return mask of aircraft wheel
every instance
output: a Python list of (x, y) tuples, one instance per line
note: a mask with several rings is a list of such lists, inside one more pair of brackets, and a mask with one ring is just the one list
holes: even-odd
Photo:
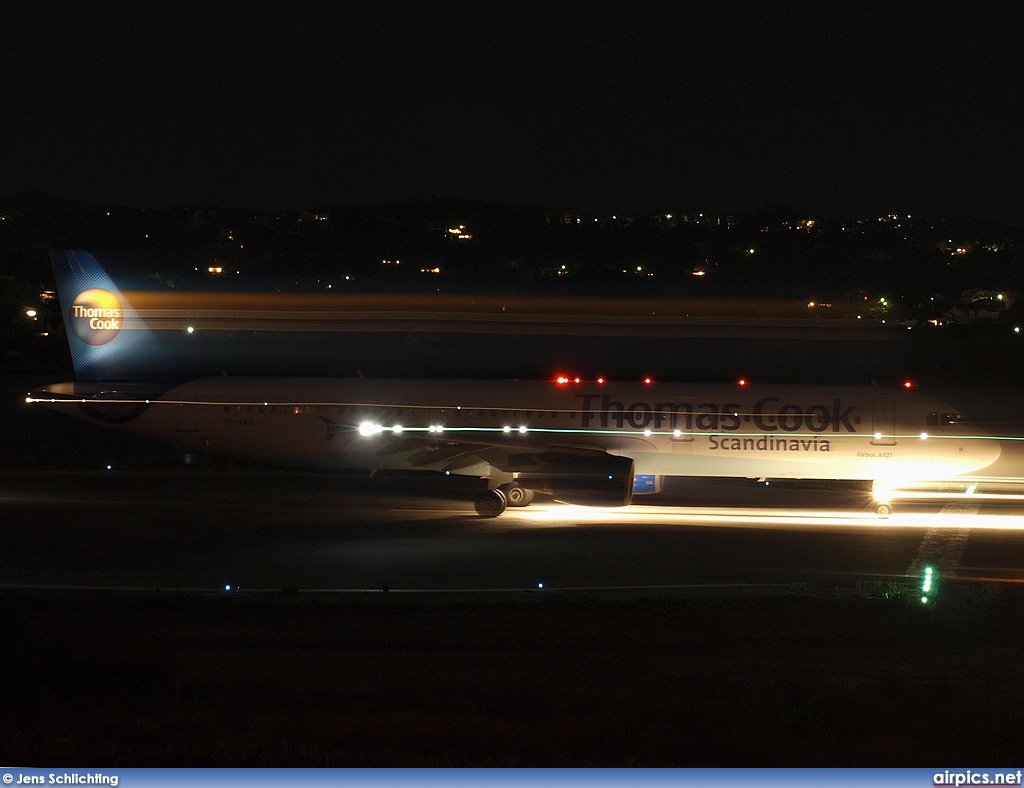
[(474, 506), (477, 514), (483, 517), (495, 517), (501, 514), (505, 510), (507, 502), (505, 495), (500, 490), (496, 489), (488, 491), (476, 499)]
[(534, 491), (522, 487), (517, 484), (512, 484), (502, 488), (508, 505), (514, 507), (524, 507), (532, 503), (534, 496)]
[(883, 519), (888, 518), (892, 512), (892, 506), (887, 503), (879, 503), (876, 507), (875, 511), (878, 516)]

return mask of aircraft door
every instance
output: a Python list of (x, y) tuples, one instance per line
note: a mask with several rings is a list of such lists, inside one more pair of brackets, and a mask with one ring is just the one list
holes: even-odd
[(872, 425), (873, 436), (871, 441), (872, 445), (890, 446), (896, 444), (895, 429), (894, 399), (887, 397), (875, 397), (872, 401), (872, 410), (873, 414)]

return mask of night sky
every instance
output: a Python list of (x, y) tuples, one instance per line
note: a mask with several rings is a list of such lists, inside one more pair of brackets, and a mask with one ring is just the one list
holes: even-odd
[(955, 214), (1024, 224), (1022, 138), (1024, 131), (1024, 35), (1017, 4), (865, 3), (482, 3), (65, 2), (6, 0), (0, 7), (0, 197), (28, 189), (106, 204), (164, 207), (179, 204), (291, 208), (452, 197), (536, 204), (592, 214), (655, 210), (724, 212), (779, 203), (810, 213), (865, 216), (883, 213)]

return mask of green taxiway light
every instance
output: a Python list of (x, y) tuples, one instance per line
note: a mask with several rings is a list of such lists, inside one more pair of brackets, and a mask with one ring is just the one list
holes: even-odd
[(926, 604), (929, 600), (933, 584), (933, 578), (938, 579), (931, 566), (925, 567), (921, 589), (922, 595), (921, 600), (922, 604)]

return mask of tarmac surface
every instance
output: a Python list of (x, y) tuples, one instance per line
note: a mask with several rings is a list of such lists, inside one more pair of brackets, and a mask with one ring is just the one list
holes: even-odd
[(945, 578), (1024, 582), (1024, 501), (924, 502), (904, 505), (887, 521), (865, 511), (864, 493), (806, 486), (766, 487), (750, 481), (674, 480), (664, 493), (619, 510), (575, 507), (541, 501), (488, 520), (474, 515), (471, 489), (432, 479), (373, 478), (311, 473), (196, 471), (113, 471), (7, 472), (0, 475), (0, 587), (144, 590), (233, 591), (510, 593), (583, 591), (619, 595), (732, 592), (790, 584), (828, 585), (876, 581), (913, 582), (931, 565)]

